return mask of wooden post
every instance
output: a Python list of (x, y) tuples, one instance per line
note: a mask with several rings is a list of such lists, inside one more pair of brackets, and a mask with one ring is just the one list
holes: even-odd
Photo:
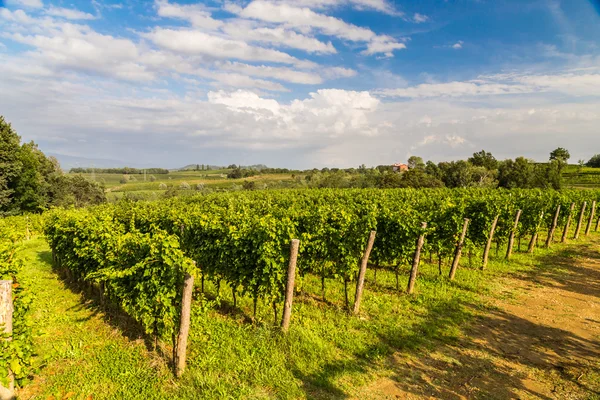
[[(420, 259), (421, 250), (423, 246), (424, 242), (424, 238), (425, 234), (423, 232), (419, 237), (416, 244), (416, 249), (414, 255), (413, 262), (410, 274), (407, 291), (408, 294), (412, 294), (414, 290)], [(427, 223), (423, 221), (421, 227), (424, 231), (427, 227)]]
[(514, 245), (515, 233), (518, 227), (518, 223), (522, 212), (522, 210), (518, 210), (516, 214), (513, 229), (512, 229), (510, 234), (507, 248), (506, 259), (509, 260), (512, 253), (512, 250)]
[(549, 230), (545, 245), (546, 248), (549, 248), (551, 243), (553, 242), (554, 236), (558, 221), (559, 216), (560, 214), (561, 206), (560, 203), (557, 207), (550, 231)]
[(595, 215), (596, 203), (595, 199), (592, 203), (591, 209), (590, 211), (590, 215), (585, 232), (586, 237), (590, 233), (593, 219)]
[(185, 275), (183, 290), (181, 311), (180, 326), (177, 342), (177, 350), (175, 363), (176, 369), (176, 376), (181, 377), (185, 369), (186, 363), (186, 357), (187, 343), (190, 325), (192, 296), (194, 281), (194, 277), (187, 272)]
[[(0, 280), (0, 325), (4, 325), (4, 331), (3, 333), (7, 335), (9, 341), (11, 340), (13, 327), (13, 312), (12, 289), (13, 280)], [(14, 375), (9, 368), (8, 375), (8, 388), (5, 388), (0, 385), (0, 394), (9, 398), (14, 395)]]
[(455, 253), (452, 265), (449, 274), (449, 279), (452, 280), (454, 279), (459, 263), (462, 252), (462, 250), (468, 227), (468, 226), (470, 220), (465, 217), (463, 227), (460, 238), (456, 246)]
[(566, 224), (564, 228), (563, 233), (561, 240), (561, 243), (565, 243), (567, 239), (568, 232), (570, 227), (570, 224), (572, 219), (572, 215), (575, 205), (575, 203), (571, 203), (571, 204), (567, 220)]
[(588, 202), (584, 201), (579, 217), (577, 226), (575, 231), (574, 238), (574, 239), (578, 239), (583, 221), (585, 210)]
[(299, 246), (299, 239), (292, 239), (290, 249), (290, 258), (288, 266), (286, 290), (285, 296), (283, 313), (281, 325), (282, 332), (287, 332), (289, 328), (291, 317), (293, 297), (294, 293), (295, 277), (296, 265)]
[(356, 289), (354, 306), (353, 313), (356, 314), (359, 312), (360, 304), (363, 291), (364, 283), (366, 272), (368, 262), (370, 254), (372, 250), (375, 238), (376, 231), (372, 230), (369, 236), (366, 249), (361, 262), (357, 284)]
[(529, 244), (528, 251), (530, 254), (534, 252), (534, 249), (537, 242), (538, 235), (538, 231), (542, 220), (543, 220), (544, 213), (542, 210), (540, 217), (540, 221), (539, 219), (537, 226), (536, 224), (535, 230), (532, 236), (531, 240)]
[(596, 223), (595, 229), (596, 233), (599, 229), (600, 227), (600, 218), (599, 216)]
[(489, 255), (495, 231), (499, 217), (499, 215), (496, 215), (492, 223), (489, 236), (484, 251), (483, 256), (483, 260), (481, 269), (483, 270), (487, 267)]

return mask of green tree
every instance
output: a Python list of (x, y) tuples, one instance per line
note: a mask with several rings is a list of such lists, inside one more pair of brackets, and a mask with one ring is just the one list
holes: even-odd
[(443, 187), (444, 183), (439, 179), (426, 173), (423, 169), (417, 168), (405, 172), (401, 176), (400, 187), (423, 188), (432, 188)]
[(552, 160), (556, 160), (560, 162), (562, 164), (567, 164), (567, 163), (570, 158), (570, 154), (568, 150), (564, 148), (560, 147), (551, 152), (549, 158), (552, 162)]
[(14, 191), (14, 186), (15, 180), (20, 174), (22, 167), (22, 162), (20, 158), (20, 138), (12, 128), (10, 124), (5, 121), (4, 117), (0, 116), (0, 214), (6, 213), (10, 210), (12, 198)]
[(530, 188), (535, 186), (534, 179), (534, 164), (525, 158), (523, 157), (517, 157), (514, 161), (509, 159), (501, 163), (498, 170), (498, 179), (500, 187), (511, 188)]
[(472, 165), (480, 167), (484, 167), (489, 170), (497, 169), (498, 165), (498, 161), (495, 158), (490, 152), (486, 152), (484, 149), (479, 152), (473, 153), (473, 156), (468, 159), (468, 160)]
[(418, 168), (419, 169), (423, 169), (425, 168), (425, 164), (422, 158), (417, 156), (412, 156), (408, 158), (407, 164), (410, 169), (414, 169)]
[(600, 168), (600, 154), (595, 154), (597, 155), (592, 156), (588, 162), (587, 161), (586, 166), (596, 168)]

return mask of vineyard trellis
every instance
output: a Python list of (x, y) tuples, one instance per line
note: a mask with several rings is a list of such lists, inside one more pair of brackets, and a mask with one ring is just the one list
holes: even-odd
[[(568, 231), (574, 204), (592, 204), (600, 198), (600, 191), (491, 190), (481, 189), (391, 189), (387, 190), (333, 189), (329, 190), (291, 190), (218, 194), (172, 199), (156, 202), (123, 202), (80, 210), (54, 210), (47, 217), (44, 231), (57, 263), (75, 279), (97, 284), (105, 298), (117, 304), (143, 326), (146, 333), (159, 338), (176, 338), (181, 321), (183, 286), (187, 276), (196, 276), (203, 283), (209, 279), (219, 288), (224, 281), (232, 290), (234, 295), (251, 296), (255, 311), (258, 300), (273, 305), (275, 316), (284, 300), (291, 254), (290, 244), (294, 238), (299, 240), (296, 270), (300, 281), (308, 274), (320, 277), (325, 298), (327, 279), (339, 279), (344, 285), (346, 308), (350, 309), (348, 284), (365, 279), (361, 269), (371, 234), (373, 239), (370, 263), (376, 270), (381, 267), (392, 268), (398, 277), (402, 267), (413, 264), (408, 292), (415, 289), (420, 254), (437, 255), (441, 273), (444, 260), (454, 257), (457, 263), (450, 268), (450, 278), (454, 279), (463, 247), (470, 254), (482, 250), (481, 269), (485, 268), (492, 243), (507, 244), (507, 259), (516, 238), (531, 237), (530, 248), (532, 252), (540, 231), (551, 231), (563, 225)], [(583, 208), (578, 217), (581, 222), (586, 215), (592, 221), (595, 211)]]

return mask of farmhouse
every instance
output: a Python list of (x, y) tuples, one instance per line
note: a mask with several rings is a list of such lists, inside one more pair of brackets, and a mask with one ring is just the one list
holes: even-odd
[(397, 163), (392, 165), (393, 169), (393, 171), (397, 171), (401, 172), (408, 171), (408, 169), (409, 169), (407, 164), (399, 163)]

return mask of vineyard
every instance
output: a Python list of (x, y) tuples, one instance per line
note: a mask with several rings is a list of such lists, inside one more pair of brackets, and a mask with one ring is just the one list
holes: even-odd
[(509, 258), (513, 247), (525, 240), (528, 251), (533, 252), (536, 244), (551, 245), (552, 240), (566, 240), (598, 228), (595, 209), (600, 193), (592, 191), (490, 190), (426, 190), (395, 189), (391, 190), (319, 190), (256, 192), (189, 197), (151, 203), (122, 202), (83, 210), (55, 210), (46, 217), (45, 234), (57, 263), (72, 279), (87, 282), (107, 301), (117, 304), (140, 324), (148, 335), (157, 339), (171, 339), (176, 348), (185, 275), (196, 276), (197, 290), (204, 291), (205, 283), (210, 282), (219, 293), (228, 287), (235, 302), (239, 296), (252, 299), (254, 311), (259, 303), (271, 305), (276, 322), (284, 299), (292, 239), (299, 239), (296, 290), (302, 292), (304, 280), (319, 277), (322, 291), (316, 295), (326, 298), (328, 284), (334, 281), (343, 283), (345, 308), (350, 309), (352, 290), (349, 286), (359, 278), (359, 270), (371, 231), (377, 232), (369, 261), (369, 269), (395, 272), (397, 291), (405, 291), (398, 285), (399, 277), (411, 265), (411, 284), (418, 291), (418, 275), (419, 253), (437, 260), (440, 274), (448, 274), (451, 279), (460, 280), (459, 259), (461, 252), (469, 256), (469, 265), (484, 268), (490, 253), (497, 257)]

